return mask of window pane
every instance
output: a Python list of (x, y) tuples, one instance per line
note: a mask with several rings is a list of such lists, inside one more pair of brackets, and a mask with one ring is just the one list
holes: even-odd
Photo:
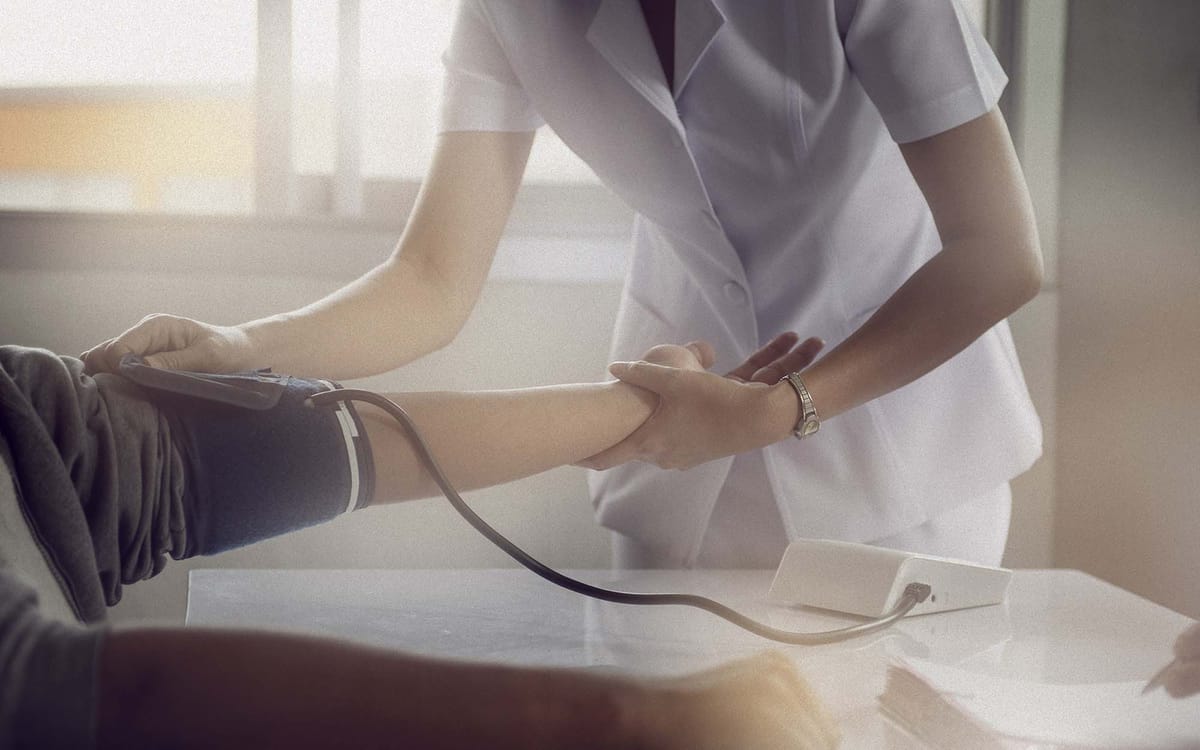
[(337, 115), (336, 108), (336, 89), (338, 70), (338, 3), (330, 0), (292, 0), (292, 162), (294, 171), (299, 174), (331, 174), (335, 167)]
[[(423, 0), (363, 0), (361, 7), (362, 30), (363, 126), (363, 172), (366, 177), (384, 177), (419, 180), (423, 175), (433, 152), (440, 101), (442, 73), (441, 55), (448, 44), (453, 22), (455, 3)], [(547, 128), (539, 132), (526, 174), (526, 181), (553, 183), (596, 183), (593, 173)]]
[[(74, 0), (0, 0), (0, 209), (251, 213), (254, 209), (255, 88), (257, 31), (256, 0), (136, 0), (81, 2)], [(425, 174), (434, 147), (442, 76), (441, 56), (452, 29), (454, 3), (419, 0), (363, 0), (361, 5), (362, 175), (368, 178), (419, 180)], [(333, 0), (293, 0), (291, 166), (299, 175), (329, 175), (334, 169), (337, 125), (337, 3)], [(554, 184), (596, 182), (590, 171), (546, 128), (536, 139), (526, 180)]]
[(0, 207), (60, 210), (245, 212), (251, 209), (253, 156), (253, 87), (256, 59), (256, 17), (254, 0), (127, 0), (83, 3), (72, 0), (0, 0), (0, 131), (4, 134), (0, 157)]
[(255, 5), (253, 0), (119, 0), (83, 2), (76, 0), (0, 0), (0, 86), (13, 87), (149, 84), (162, 85), (251, 85), (255, 71)]

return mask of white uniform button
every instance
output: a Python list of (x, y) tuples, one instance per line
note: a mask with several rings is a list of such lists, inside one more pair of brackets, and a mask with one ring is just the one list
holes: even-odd
[(735, 305), (742, 306), (746, 304), (748, 300), (748, 296), (746, 290), (738, 283), (734, 281), (728, 281), (723, 286), (723, 292), (727, 300)]

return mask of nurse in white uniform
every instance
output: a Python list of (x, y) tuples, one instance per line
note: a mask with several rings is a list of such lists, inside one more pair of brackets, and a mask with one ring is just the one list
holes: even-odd
[(473, 307), (515, 193), (535, 128), (548, 124), (636, 214), (632, 260), (616, 324), (612, 358), (629, 361), (657, 342), (702, 339), (713, 343), (723, 372), (784, 330), (820, 337), (826, 354), (792, 380), (758, 387), (643, 363), (615, 366), (614, 375), (660, 393), (659, 412), (624, 443), (593, 459), (592, 489), (599, 521), (615, 531), (615, 558), (620, 566), (774, 566), (789, 538), (851, 539), (998, 564), (1006, 540), (1011, 500), (1007, 483), (1040, 455), (1041, 435), (1004, 318), (1035, 295), (1041, 280), (1041, 257), (1026, 189), (996, 104), (1006, 77), (983, 39), (953, 0), (679, 0), (581, 0), (464, 0), (447, 54), (442, 136), (424, 189), (395, 254), (365, 278), (305, 309), (231, 328), (172, 318), (151, 319), (88, 353), (89, 366), (100, 368), (124, 351), (163, 352), (162, 364), (216, 370), (261, 365), (342, 378), (389, 369), (436, 349), (452, 338)]

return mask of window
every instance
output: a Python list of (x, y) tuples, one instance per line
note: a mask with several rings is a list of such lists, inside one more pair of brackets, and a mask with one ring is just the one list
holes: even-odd
[[(455, 3), (419, 0), (128, 0), (80, 3), (69, 0), (0, 0), (0, 158), (0, 209), (324, 216), (402, 221), (404, 200), (411, 201), (434, 148), (442, 72), (441, 53), (449, 40)], [(602, 191), (590, 170), (544, 127), (531, 157), (526, 183)], [(349, 191), (349, 209), (339, 202)]]
[(256, 57), (254, 0), (163, 3), (147, 0), (78, 3), (71, 0), (5, 0), (0, 5), (0, 146), (0, 208), (107, 211), (248, 211), (252, 203), (253, 86)]
[[(374, 177), (385, 176), (418, 179), (428, 159), (413, 156), (431, 153), (441, 85), (441, 54), (449, 42), (453, 17), (453, 3), (418, 0), (366, 0), (362, 5), (362, 38), (364, 174)], [(525, 175), (525, 182), (539, 184), (597, 184), (590, 169), (546, 127), (539, 131)]]

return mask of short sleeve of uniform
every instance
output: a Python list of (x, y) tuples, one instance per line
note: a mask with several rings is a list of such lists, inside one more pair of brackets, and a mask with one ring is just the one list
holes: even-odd
[(495, 30), (487, 4), (478, 0), (461, 0), (449, 47), (443, 56), (445, 70), (439, 131), (501, 131), (514, 132), (536, 130), (543, 122), (514, 74)]
[(938, 134), (983, 115), (995, 106), (1008, 79), (991, 49), (956, 0), (859, 0), (849, 3), (852, 7), (843, 29), (845, 53), (851, 69), (882, 116), (891, 135), (897, 143), (906, 143)]

